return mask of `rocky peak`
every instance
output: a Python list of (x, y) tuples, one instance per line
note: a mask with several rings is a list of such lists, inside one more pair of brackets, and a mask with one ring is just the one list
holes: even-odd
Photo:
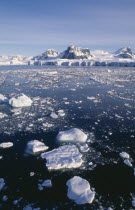
[(115, 52), (115, 53), (117, 57), (126, 58), (133, 58), (134, 55), (131, 49), (132, 48), (126, 47), (124, 48), (122, 48)]
[(46, 58), (53, 57), (57, 57), (59, 53), (56, 51), (52, 49), (48, 49), (47, 51), (42, 54), (42, 56), (44, 56)]
[(91, 56), (92, 58), (92, 56), (89, 49), (87, 48), (85, 49), (74, 46), (76, 45), (71, 45), (66, 49), (68, 50), (66, 50), (61, 54), (63, 54), (62, 59), (89, 59)]

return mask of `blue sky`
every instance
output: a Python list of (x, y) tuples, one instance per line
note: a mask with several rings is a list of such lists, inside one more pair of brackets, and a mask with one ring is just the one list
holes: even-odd
[(87, 47), (91, 49), (102, 49), (112, 51), (124, 46), (129, 46), (135, 51), (135, 0), (0, 0), (0, 54), (13, 54), (36, 55), (45, 51), (47, 48), (52, 48), (62, 52), (69, 44), (75, 44), (82, 47)]

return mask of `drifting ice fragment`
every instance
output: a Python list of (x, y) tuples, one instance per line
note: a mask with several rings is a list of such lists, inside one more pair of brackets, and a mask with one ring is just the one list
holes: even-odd
[(32, 101), (29, 97), (22, 93), (22, 94), (17, 95), (19, 96), (13, 97), (9, 100), (9, 104), (13, 107), (24, 107), (31, 106), (32, 102)]
[(7, 115), (4, 113), (0, 112), (0, 119), (1, 119), (8, 116), (9, 115)]
[(11, 142), (4, 142), (6, 143), (1, 143), (0, 146), (0, 148), (8, 148), (13, 146), (13, 143)]
[(87, 135), (79, 129), (77, 128), (72, 128), (72, 129), (64, 131), (60, 131), (57, 136), (56, 139), (59, 141), (63, 141), (61, 142), (66, 141), (72, 141), (85, 142), (87, 139)]
[(58, 110), (58, 115), (61, 117), (65, 116), (65, 112), (62, 110)]
[(131, 162), (127, 159), (125, 159), (124, 162), (127, 166), (132, 167), (133, 166)]
[(53, 169), (55, 170), (65, 168), (76, 168), (80, 167), (83, 161), (82, 159), (82, 155), (79, 151), (77, 147), (74, 145), (65, 145), (51, 151), (47, 152), (41, 154), (41, 157), (47, 161), (46, 165), (49, 170)]
[(47, 179), (49, 180), (45, 180), (42, 184), (43, 187), (52, 187), (52, 183), (51, 180)]
[(125, 159), (129, 159), (130, 158), (129, 154), (125, 152), (122, 152), (118, 155), (121, 155), (119, 156)]
[(0, 103), (4, 103), (8, 102), (8, 100), (4, 95), (0, 94)]
[(50, 116), (52, 117), (50, 118), (57, 119), (58, 117), (58, 115), (54, 112), (52, 112)]
[(42, 152), (48, 149), (48, 145), (47, 147), (43, 142), (36, 140), (31, 140), (33, 141), (29, 141), (27, 144), (26, 153), (32, 154), (40, 152)]
[(0, 178), (0, 192), (2, 190), (5, 185), (5, 182), (3, 178)]
[(89, 182), (87, 180), (83, 179), (82, 178), (78, 176), (74, 176), (74, 177), (67, 181), (66, 185), (68, 186), (68, 192), (67, 194), (68, 198), (73, 200), (78, 204), (92, 203), (95, 196), (95, 192), (93, 192), (91, 191)]

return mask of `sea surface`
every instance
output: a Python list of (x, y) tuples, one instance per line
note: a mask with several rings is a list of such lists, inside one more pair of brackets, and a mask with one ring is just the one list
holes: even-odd
[[(31, 107), (21, 108), (14, 109), (7, 104), (0, 104), (0, 111), (6, 115), (0, 119), (0, 143), (5, 142), (13, 142), (13, 147), (5, 149), (0, 149), (0, 156), (3, 156), (0, 160), (0, 178), (5, 178), (5, 185), (4, 189), (0, 191), (0, 209), (22, 209), (28, 205), (33, 208), (48, 209), (83, 209), (106, 210), (110, 207), (117, 210), (126, 209), (124, 210), (134, 209), (132, 205), (132, 201), (135, 196), (135, 178), (134, 174), (135, 160), (135, 68), (106, 67), (56, 67), (34, 66), (0, 66), (0, 93), (9, 98), (19, 93), (24, 93), (32, 99), (33, 103)], [(72, 128), (78, 128), (85, 132), (88, 136), (88, 143), (90, 150), (82, 154), (84, 162), (80, 168), (76, 169), (68, 169), (53, 171), (48, 171), (46, 167), (45, 160), (40, 159), (40, 154), (34, 155), (26, 155), (25, 151), (27, 142), (35, 139), (43, 141), (51, 150), (60, 146), (56, 141), (56, 136), (59, 131)], [(68, 199), (66, 182), (75, 175), (84, 178), (89, 181), (91, 188), (97, 193), (92, 204), (78, 205), (73, 201)], [(53, 188), (45, 189), (41, 192), (38, 188), (38, 184), (47, 179), (52, 179)], [(134, 167), (128, 167), (118, 153), (124, 151), (130, 155), (130, 161)], [(65, 116), (55, 119), (50, 116), (52, 112), (58, 113), (58, 110), (64, 110)], [(5, 195), (7, 196), (7, 201), (2, 200)], [(34, 172), (34, 176), (30, 176), (30, 172)], [(88, 164), (92, 161), (92, 165)]]

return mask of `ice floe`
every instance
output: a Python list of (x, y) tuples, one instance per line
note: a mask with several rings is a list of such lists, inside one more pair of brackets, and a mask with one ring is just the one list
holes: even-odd
[(95, 197), (95, 192), (92, 192), (90, 188), (90, 185), (88, 181), (78, 176), (74, 176), (74, 177), (67, 181), (66, 185), (68, 186), (68, 192), (67, 194), (68, 198), (74, 200), (77, 204), (81, 204), (92, 203)]
[(42, 153), (41, 156), (44, 159), (46, 159), (46, 165), (49, 170), (53, 169), (55, 170), (65, 168), (77, 168), (81, 166), (83, 162), (82, 158), (82, 154), (79, 152), (78, 148), (74, 145), (63, 145), (65, 146), (60, 146), (60, 147), (48, 152)]
[(31, 140), (33, 141), (29, 141), (27, 144), (26, 151), (26, 153), (31, 154), (42, 152), (48, 149), (49, 147), (44, 144), (43, 142), (36, 140)]
[(22, 93), (18, 95), (14, 97), (13, 97), (9, 100), (9, 104), (13, 107), (24, 107), (31, 106), (32, 105), (32, 101), (29, 97)]
[(13, 146), (13, 143), (11, 142), (3, 142), (5, 143), (0, 143), (0, 148), (8, 148)]
[(57, 136), (56, 138), (57, 140), (62, 142), (67, 141), (65, 142), (71, 141), (82, 142), (86, 142), (87, 138), (87, 136), (84, 132), (77, 128), (72, 128), (72, 129), (64, 131), (60, 131)]

